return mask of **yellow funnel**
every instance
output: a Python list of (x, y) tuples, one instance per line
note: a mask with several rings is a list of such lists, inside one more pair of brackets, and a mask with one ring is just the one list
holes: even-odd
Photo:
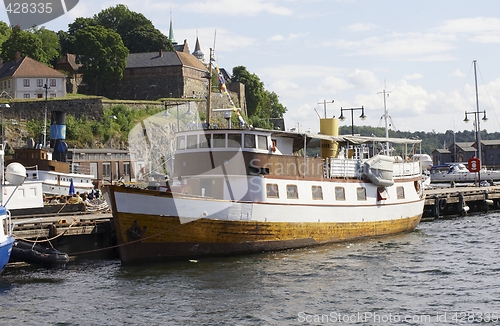
[[(320, 134), (334, 136), (338, 136), (338, 118), (324, 118), (320, 120)], [(321, 140), (320, 145), (321, 143), (321, 154), (322, 158), (337, 157), (338, 153), (338, 146), (337, 142), (325, 140)]]

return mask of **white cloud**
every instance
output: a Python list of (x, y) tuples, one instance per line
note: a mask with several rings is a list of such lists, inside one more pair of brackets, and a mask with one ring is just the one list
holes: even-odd
[(278, 34), (273, 36), (268, 39), (268, 41), (288, 41), (296, 39), (308, 35), (305, 33), (298, 33), (300, 34), (294, 33), (290, 33), (286, 36), (285, 36)]
[(448, 76), (456, 77), (460, 77), (461, 78), (465, 76), (460, 70), (461, 69), (457, 69)]

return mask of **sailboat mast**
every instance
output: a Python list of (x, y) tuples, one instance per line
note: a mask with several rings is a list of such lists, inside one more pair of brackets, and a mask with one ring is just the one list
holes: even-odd
[[(384, 98), (384, 113), (383, 117), (385, 121), (385, 136), (388, 140), (389, 137), (389, 133), (388, 132), (389, 128), (388, 123), (388, 119), (389, 117), (387, 108), (386, 103), (386, 96), (388, 96), (390, 92), (387, 92), (384, 87), (384, 91), (377, 93), (380, 94), (382, 93)], [(386, 155), (389, 155), (390, 145), (388, 141), (386, 144)]]
[(480, 176), (481, 162), (482, 158), (481, 153), (481, 138), (480, 131), (481, 133), (479, 118), (479, 111), (478, 90), (477, 79), (476, 64), (477, 60), (473, 60), (474, 66), (474, 72), (475, 84), (476, 106), (476, 116), (475, 114), (476, 125), (477, 131), (476, 129), (477, 144), (478, 154), (479, 164), (478, 179), (478, 183), (482, 182), (481, 181)]
[(207, 110), (206, 115), (207, 120), (206, 118), (207, 127), (210, 127), (211, 111), (211, 98), (212, 78), (212, 66), (213, 54), (213, 50), (211, 47), (210, 49), (209, 61), (208, 66), (208, 93), (206, 106)]

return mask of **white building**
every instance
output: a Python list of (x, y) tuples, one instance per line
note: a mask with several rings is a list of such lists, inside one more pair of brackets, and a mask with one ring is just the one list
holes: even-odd
[(14, 98), (18, 99), (66, 97), (66, 80), (67, 76), (31, 58), (17, 55), (16, 60), (7, 62), (0, 66), (0, 97)]

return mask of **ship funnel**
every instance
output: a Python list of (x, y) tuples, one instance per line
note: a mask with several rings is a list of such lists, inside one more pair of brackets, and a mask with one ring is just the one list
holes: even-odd
[(66, 162), (67, 150), (67, 145), (65, 141), (66, 135), (66, 113), (59, 111), (52, 111), (51, 114), (50, 137), (50, 147), (53, 148), (53, 154), (52, 159), (58, 161), (62, 162)]
[[(338, 118), (321, 118), (320, 121), (320, 134), (334, 136), (338, 136)], [(338, 153), (338, 143), (334, 141), (324, 140), (320, 140), (321, 148), (321, 157), (326, 158), (337, 157)]]

